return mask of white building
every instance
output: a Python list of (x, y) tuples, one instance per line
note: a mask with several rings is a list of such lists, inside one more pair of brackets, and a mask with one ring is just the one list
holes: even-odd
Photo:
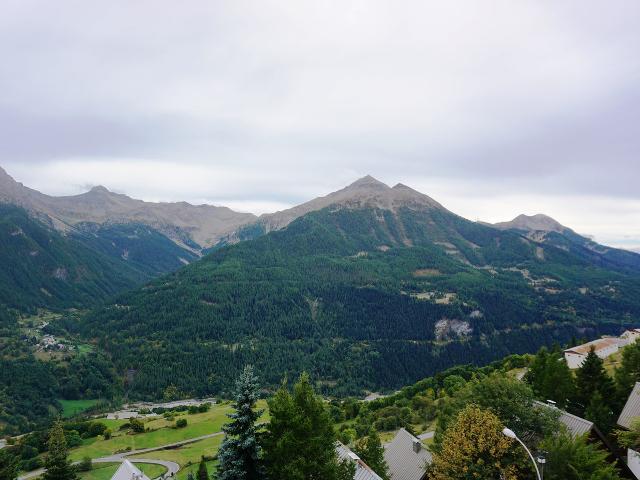
[(570, 369), (575, 369), (581, 367), (589, 352), (593, 348), (598, 357), (605, 358), (615, 353), (619, 350), (620, 343), (620, 339), (611, 337), (607, 337), (596, 340), (574, 347), (565, 350), (564, 353), (565, 359)]

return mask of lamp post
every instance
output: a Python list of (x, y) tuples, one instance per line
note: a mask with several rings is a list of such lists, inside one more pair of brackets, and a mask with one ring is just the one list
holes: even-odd
[(521, 444), (528, 454), (534, 466), (537, 476), (537, 480), (542, 480), (542, 478), (536, 462), (533, 456), (530, 451), (527, 447), (517, 436), (513, 431), (505, 427), (502, 432), (506, 437), (517, 440)]

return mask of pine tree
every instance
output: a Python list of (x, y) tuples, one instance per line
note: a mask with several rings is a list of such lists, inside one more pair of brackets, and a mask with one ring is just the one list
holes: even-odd
[(622, 350), (622, 357), (620, 367), (616, 368), (615, 375), (616, 397), (618, 410), (621, 409), (632, 390), (636, 382), (640, 381), (640, 342), (635, 343), (627, 346)]
[(197, 475), (197, 480), (209, 480), (209, 476), (204, 457), (202, 457), (201, 461), (198, 468)]
[(566, 432), (550, 436), (539, 447), (547, 451), (544, 476), (545, 480), (581, 480), (585, 479), (610, 480), (621, 480), (615, 465), (608, 462), (608, 456), (607, 452), (599, 448), (597, 444), (589, 443), (584, 436), (573, 437)]
[(576, 387), (575, 400), (572, 406), (572, 412), (582, 416), (590, 404), (595, 393), (599, 392), (606, 405), (610, 407), (610, 403), (614, 400), (614, 386), (612, 381), (605, 371), (602, 359), (597, 356), (593, 347), (592, 347), (582, 365), (576, 372)]
[(338, 460), (336, 448), (336, 437), (331, 420), (322, 400), (315, 395), (307, 374), (303, 373), (294, 387), (292, 395), (284, 383), (269, 403), (270, 420), (263, 442), (265, 461), (269, 478), (276, 479), (299, 480), (312, 479), (335, 480), (344, 478), (344, 470)]
[(228, 415), (231, 421), (222, 428), (226, 435), (218, 454), (219, 463), (218, 470), (218, 480), (255, 480), (263, 477), (263, 469), (260, 457), (260, 448), (256, 437), (257, 422), (264, 411), (255, 409), (258, 398), (258, 381), (251, 366), (246, 366), (237, 382), (234, 407), (235, 412)]
[(598, 390), (593, 395), (590, 402), (585, 411), (585, 418), (595, 423), (603, 433), (608, 434), (613, 429), (614, 423), (614, 413), (604, 400)]
[(67, 458), (67, 447), (62, 422), (58, 420), (54, 424), (49, 433), (48, 448), (48, 454), (45, 461), (45, 465), (46, 471), (43, 476), (43, 480), (77, 480), (77, 475), (76, 470), (70, 463)]
[(384, 480), (389, 480), (390, 476), (389, 475), (388, 466), (384, 458), (384, 450), (377, 431), (374, 429), (364, 442), (363, 442), (355, 448), (356, 453), (360, 456), (365, 463)]
[(573, 376), (560, 351), (556, 350), (549, 352), (543, 347), (538, 351), (524, 379), (530, 384), (537, 398), (544, 401), (549, 400), (555, 401), (560, 408), (566, 408), (569, 402), (575, 395), (575, 386)]
[(195, 478), (192, 472), (189, 472), (187, 475), (187, 480), (195, 480)]

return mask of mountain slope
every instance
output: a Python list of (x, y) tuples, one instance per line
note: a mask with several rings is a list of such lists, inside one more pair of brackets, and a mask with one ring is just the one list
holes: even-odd
[(128, 387), (132, 396), (159, 396), (169, 384), (196, 395), (228, 390), (229, 382), (246, 362), (255, 364), (266, 384), (277, 385), (283, 374), (306, 369), (320, 380), (322, 389), (336, 393), (354, 393), (364, 389), (394, 388), (456, 363), (484, 363), (509, 353), (534, 351), (541, 345), (619, 328), (640, 312), (640, 276), (636, 273), (607, 270), (554, 245), (540, 244), (515, 231), (504, 231), (462, 219), (427, 197), (403, 186), (390, 188), (367, 179), (342, 191), (338, 202), (299, 217), (280, 230), (217, 251), (197, 262), (119, 298), (116, 305), (95, 311), (85, 319), (84, 335), (96, 338), (112, 356), (119, 369), (135, 372)]
[(502, 230), (511, 230), (519, 232), (525, 236), (539, 243), (554, 246), (570, 252), (574, 255), (596, 265), (619, 270), (640, 271), (640, 256), (635, 252), (604, 246), (599, 244), (588, 238), (578, 234), (550, 217), (540, 214), (531, 216), (520, 215), (511, 221), (498, 223), (493, 226)]
[(90, 223), (102, 225), (125, 224), (134, 224), (145, 225), (164, 235), (181, 247), (195, 251), (214, 245), (223, 237), (238, 229), (242, 225), (254, 221), (256, 217), (252, 214), (235, 212), (228, 208), (208, 205), (191, 205), (185, 202), (171, 203), (154, 203), (133, 199), (125, 195), (114, 193), (101, 186), (95, 187), (88, 192), (79, 195), (62, 197), (52, 197), (24, 186), (16, 181), (0, 168), (0, 201), (20, 206), (49, 223), (57, 230), (65, 232), (72, 230), (79, 224)]
[(28, 215), (23, 209), (13, 206), (0, 204), (0, 304), (23, 311), (32, 311), (36, 307), (58, 308), (67, 307), (86, 307), (124, 290), (140, 284), (150, 277), (132, 267), (122, 260), (118, 261), (87, 247), (75, 239), (63, 236)]

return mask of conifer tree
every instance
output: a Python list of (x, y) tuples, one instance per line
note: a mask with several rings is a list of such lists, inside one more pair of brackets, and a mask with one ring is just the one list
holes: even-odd
[(627, 346), (622, 350), (622, 357), (620, 366), (615, 370), (615, 381), (617, 405), (618, 409), (621, 409), (632, 390), (636, 382), (640, 381), (640, 342), (635, 343)]
[(258, 381), (251, 366), (247, 366), (237, 381), (234, 407), (235, 412), (228, 415), (231, 421), (223, 427), (225, 437), (218, 454), (219, 463), (218, 470), (218, 480), (255, 480), (263, 477), (263, 468), (260, 456), (260, 449), (257, 439), (257, 422), (264, 411), (255, 409), (258, 398)]
[(209, 480), (209, 476), (204, 457), (202, 457), (198, 468), (197, 475), (197, 480)]
[(342, 479), (351, 466), (338, 461), (336, 446), (336, 437), (331, 420), (322, 400), (315, 395), (310, 383), (308, 374), (303, 373), (291, 393), (284, 383), (269, 403), (270, 421), (263, 441), (264, 457), (269, 478), (274, 479), (300, 480), (313, 479), (331, 480)]
[(45, 462), (46, 471), (43, 476), (43, 480), (77, 480), (77, 475), (76, 470), (69, 462), (67, 456), (67, 445), (64, 433), (62, 422), (58, 420), (54, 424), (49, 433), (48, 448), (48, 453)]
[(596, 391), (593, 395), (590, 402), (585, 411), (585, 418), (595, 423), (603, 433), (608, 434), (613, 429), (614, 423), (614, 415), (612, 410), (602, 397), (599, 391)]
[(588, 442), (585, 436), (573, 437), (566, 432), (550, 436), (539, 447), (547, 451), (544, 475), (545, 480), (581, 480), (585, 479), (602, 480), (622, 480), (614, 464), (608, 462), (608, 452), (598, 447), (598, 444)]
[(592, 347), (580, 368), (576, 371), (576, 388), (575, 401), (572, 407), (573, 412), (579, 415), (584, 415), (584, 413), (591, 403), (596, 392), (599, 392), (601, 397), (608, 407), (614, 399), (614, 386), (612, 381), (605, 371), (602, 359), (597, 356), (593, 347)]
[(561, 408), (566, 408), (571, 400), (575, 395), (575, 386), (573, 376), (560, 351), (555, 350), (549, 353), (544, 347), (539, 350), (530, 368), (525, 377), (525, 379), (531, 386), (538, 399), (543, 400), (553, 400)]
[(384, 480), (390, 480), (388, 466), (384, 458), (384, 450), (377, 431), (374, 428), (368, 437), (356, 447), (355, 451), (370, 468), (375, 472)]

